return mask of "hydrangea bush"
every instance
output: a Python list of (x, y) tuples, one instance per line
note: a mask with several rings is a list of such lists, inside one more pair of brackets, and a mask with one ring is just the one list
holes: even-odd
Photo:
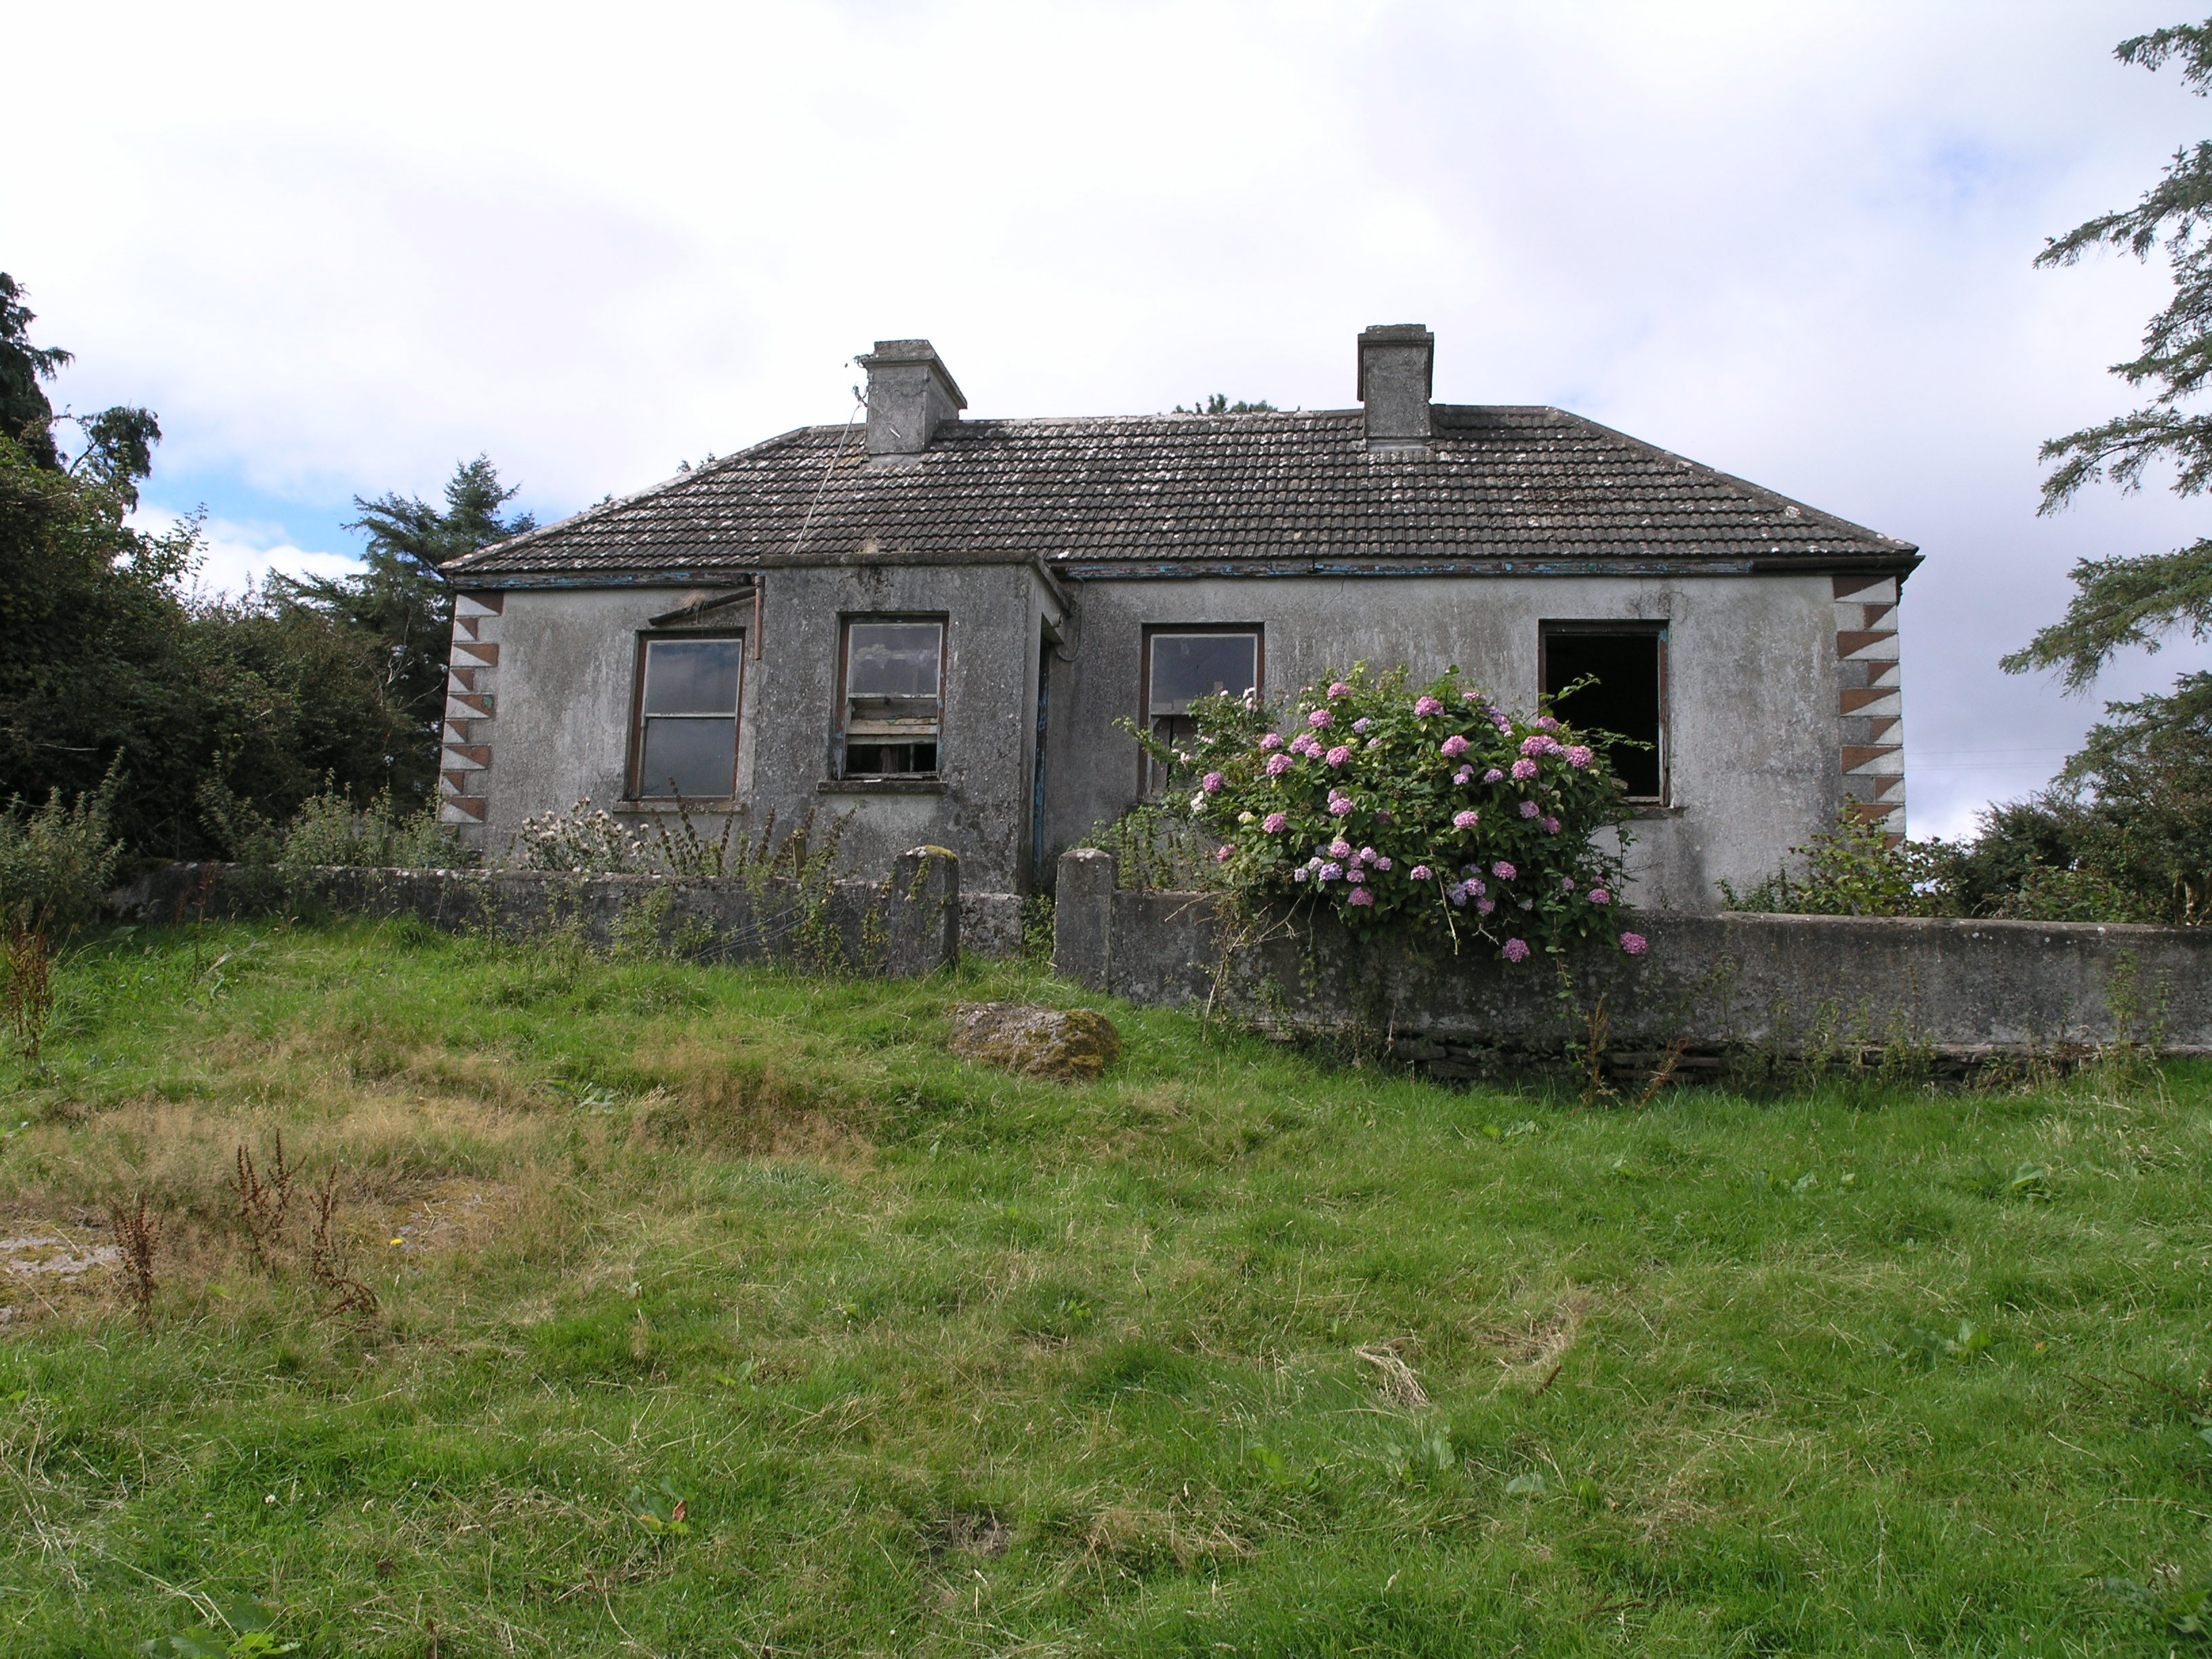
[(1596, 837), (1632, 816), (1624, 789), (1606, 762), (1606, 738), (1580, 735), (1547, 713), (1530, 719), (1505, 710), (1453, 672), (1415, 691), (1403, 669), (1373, 676), (1361, 665), (1340, 679), (1304, 689), (1287, 708), (1252, 697), (1214, 696), (1193, 706), (1197, 737), (1191, 749), (1174, 752), (1144, 733), (1139, 736), (1188, 796), (1187, 811), (1219, 844), (1212, 855), (1233, 891), (1323, 906), (1359, 935), (1395, 930), (1438, 934), (1458, 948), (1478, 938), (1513, 964), (1580, 938), (1601, 939), (1632, 956), (1644, 952), (1644, 939), (1621, 927), (1621, 858)]

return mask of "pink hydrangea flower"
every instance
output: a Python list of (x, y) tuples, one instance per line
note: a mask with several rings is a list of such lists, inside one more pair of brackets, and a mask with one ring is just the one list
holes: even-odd
[(1373, 861), (1374, 866), (1378, 872), (1388, 872), (1394, 867), (1393, 860), (1386, 855), (1378, 855)]
[(1358, 862), (1371, 864), (1375, 862), (1378, 855), (1373, 847), (1362, 847), (1355, 855)]
[(1329, 686), (1328, 695), (1331, 699), (1348, 696), (1352, 690), (1348, 684), (1342, 682), (1335, 682)]
[(1331, 712), (1325, 708), (1313, 710), (1307, 717), (1309, 726), (1317, 729), (1324, 729), (1333, 724), (1334, 717)]
[(1278, 753), (1270, 756), (1265, 763), (1264, 769), (1268, 777), (1278, 777), (1291, 769), (1296, 763), (1288, 753)]
[(1331, 816), (1341, 817), (1347, 815), (1354, 810), (1354, 804), (1349, 798), (1337, 798), (1330, 801), (1328, 810)]
[(1226, 863), (1233, 854), (1234, 849), (1232, 846), (1224, 845), (1218, 848), (1213, 857), (1217, 863)]
[(1347, 841), (1340, 838), (1331, 842), (1327, 850), (1330, 855), (1340, 860), (1351, 858), (1353, 850)]
[(1551, 740), (1540, 733), (1525, 738), (1520, 745), (1520, 751), (1523, 756), (1533, 757), (1541, 756), (1548, 752)]
[(1497, 769), (1493, 768), (1486, 772), (1483, 781), (1487, 784), (1494, 784), (1502, 781), (1506, 774)]
[(1379, 749), (1382, 745), (1382, 739), (1379, 737), (1374, 737), (1368, 739), (1364, 747), (1370, 751)]
[(1524, 758), (1515, 762), (1510, 769), (1511, 775), (1516, 781), (1527, 781), (1537, 776), (1539, 769), (1538, 763), (1534, 759)]
[(1360, 908), (1371, 907), (1376, 902), (1371, 891), (1364, 888), (1356, 888), (1347, 895), (1347, 902), (1350, 906)]
[(1286, 815), (1279, 811), (1268, 814), (1262, 821), (1262, 829), (1265, 833), (1272, 835), (1283, 833), (1287, 829), (1288, 820)]
[(1464, 810), (1455, 814), (1453, 821), (1455, 828), (1464, 830), (1474, 828), (1480, 823), (1480, 813), (1472, 810)]
[(1462, 701), (1470, 704), (1474, 704), (1480, 702), (1480, 693), (1471, 690), (1462, 693)]
[(1416, 718), (1425, 719), (1442, 712), (1443, 704), (1432, 696), (1424, 696), (1418, 699), (1414, 706)]
[(1285, 740), (1279, 733), (1271, 732), (1264, 736), (1258, 744), (1259, 749), (1264, 752), (1271, 752), (1280, 750), (1285, 746)]
[(1416, 882), (1425, 882), (1432, 878), (1432, 872), (1429, 866), (1423, 865), (1417, 865), (1409, 871), (1409, 878)]
[(1492, 872), (1494, 877), (1502, 881), (1511, 881), (1516, 878), (1517, 872), (1515, 866), (1510, 862), (1499, 860), (1492, 866)]
[(1218, 772), (1209, 772), (1201, 779), (1201, 788), (1208, 794), (1218, 793), (1225, 782), (1224, 775)]
[(1357, 885), (1364, 884), (1367, 879), (1367, 872), (1356, 863), (1347, 867), (1345, 873), (1345, 878), (1349, 884)]
[(1459, 771), (1454, 774), (1452, 781), (1455, 785), (1463, 787), (1468, 785), (1472, 781), (1474, 775), (1472, 766), (1463, 766)]
[(1524, 819), (1534, 819), (1540, 816), (1541, 809), (1536, 801), (1524, 800), (1519, 804), (1519, 816)]
[(1294, 883), (1305, 883), (1309, 878), (1310, 872), (1305, 867), (1301, 866), (1291, 871), (1291, 878)]
[(1448, 758), (1456, 758), (1465, 753), (1470, 746), (1467, 738), (1461, 734), (1454, 734), (1445, 739), (1440, 746), (1440, 752)]
[(1492, 914), (1496, 908), (1495, 902), (1486, 897), (1478, 899), (1477, 907), (1479, 914), (1486, 916)]
[(1562, 890), (1570, 892), (1574, 890), (1577, 884), (1573, 878), (1570, 876), (1563, 878), (1561, 883)]
[(1570, 765), (1576, 769), (1587, 769), (1594, 763), (1595, 758), (1594, 750), (1585, 745), (1568, 745), (1563, 751)]
[(1555, 817), (1546, 817), (1542, 821), (1542, 828), (1547, 835), (1556, 836), (1561, 833), (1562, 826), (1561, 820)]
[(1479, 877), (1469, 875), (1463, 883), (1468, 891), (1478, 896), (1486, 893), (1486, 885)]
[(1340, 745), (1328, 750), (1326, 756), (1327, 763), (1333, 767), (1341, 767), (1352, 757), (1350, 746)]
[(1560, 727), (1560, 722), (1555, 718), (1549, 715), (1542, 715), (1534, 723), (1540, 729), (1547, 732), (1557, 732)]
[(1588, 896), (1590, 902), (1600, 906), (1610, 904), (1611, 896), (1607, 890), (1602, 887), (1591, 889)]
[(1352, 730), (1356, 733), (1364, 733), (1372, 724), (1371, 719), (1364, 717), (1354, 720)]
[(1524, 960), (1531, 954), (1530, 948), (1525, 941), (1517, 938), (1506, 939), (1502, 948), (1502, 953), (1505, 960), (1510, 963), (1517, 963)]
[(1625, 953), (1632, 956), (1639, 956), (1646, 953), (1649, 948), (1648, 941), (1643, 935), (1632, 932), (1625, 932), (1620, 936), (1620, 945)]
[(1325, 883), (1340, 878), (1345, 872), (1340, 864), (1332, 861), (1322, 864), (1316, 872), (1316, 879)]

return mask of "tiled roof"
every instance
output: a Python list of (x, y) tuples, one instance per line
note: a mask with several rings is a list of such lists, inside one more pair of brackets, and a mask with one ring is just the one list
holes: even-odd
[(952, 562), (1042, 560), (1073, 577), (1198, 569), (1262, 572), (1451, 567), (1553, 570), (1705, 568), (1907, 570), (1918, 562), (1916, 549), (1553, 408), (1436, 405), (1436, 438), (1413, 455), (1367, 448), (1360, 410), (948, 422), (922, 455), (870, 462), (859, 426), (799, 428), (633, 495), (477, 552), (446, 567), (463, 586), (704, 578), (781, 563), (868, 559)]

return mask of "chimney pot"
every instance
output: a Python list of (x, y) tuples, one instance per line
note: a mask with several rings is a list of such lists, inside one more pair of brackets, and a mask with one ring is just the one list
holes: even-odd
[(1370, 446), (1414, 447), (1426, 445), (1432, 434), (1430, 400), (1432, 386), (1434, 336), (1425, 325), (1370, 325), (1358, 337), (1358, 389), (1365, 416), (1365, 434)]
[(858, 358), (867, 374), (867, 448), (872, 456), (912, 455), (925, 451), (942, 423), (957, 419), (967, 401), (928, 339), (876, 341), (873, 352)]

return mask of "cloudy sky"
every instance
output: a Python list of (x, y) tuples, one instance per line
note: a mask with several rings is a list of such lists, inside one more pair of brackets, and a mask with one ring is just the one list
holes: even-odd
[[(1215, 390), (1293, 407), (1352, 403), (1353, 335), (1368, 322), (1424, 320), (1437, 331), (1440, 398), (1560, 404), (1923, 546), (1904, 611), (1913, 832), (1956, 833), (1980, 804), (2040, 783), (2097, 710), (1994, 664), (2063, 607), (2075, 557), (2164, 550), (2200, 534), (2203, 505), (2102, 492), (2057, 520), (2037, 520), (2036, 442), (2127, 406), (2103, 366), (2125, 356), (2166, 289), (2162, 270), (2111, 258), (2060, 273), (2030, 269), (2042, 239), (2139, 194), (2174, 147), (2212, 131), (2212, 106), (2109, 56), (2116, 40), (2186, 15), (2127, 0), (1415, 4), (1010, 3), (492, 7), (44, 7), (12, 15), (11, 130), (44, 136), (40, 161), (0, 178), (0, 264), (30, 288), (40, 339), (79, 355), (58, 391), (79, 410), (125, 400), (155, 407), (167, 432), (149, 508), (210, 514), (210, 583), (343, 560), (355, 494), (434, 493), (459, 459), (486, 452), (544, 519), (850, 405), (851, 356), (877, 337), (927, 335), (947, 356), (979, 416), (1153, 411)], [(2153, 688), (2209, 653), (2184, 647), (2118, 667), (2100, 695)]]

